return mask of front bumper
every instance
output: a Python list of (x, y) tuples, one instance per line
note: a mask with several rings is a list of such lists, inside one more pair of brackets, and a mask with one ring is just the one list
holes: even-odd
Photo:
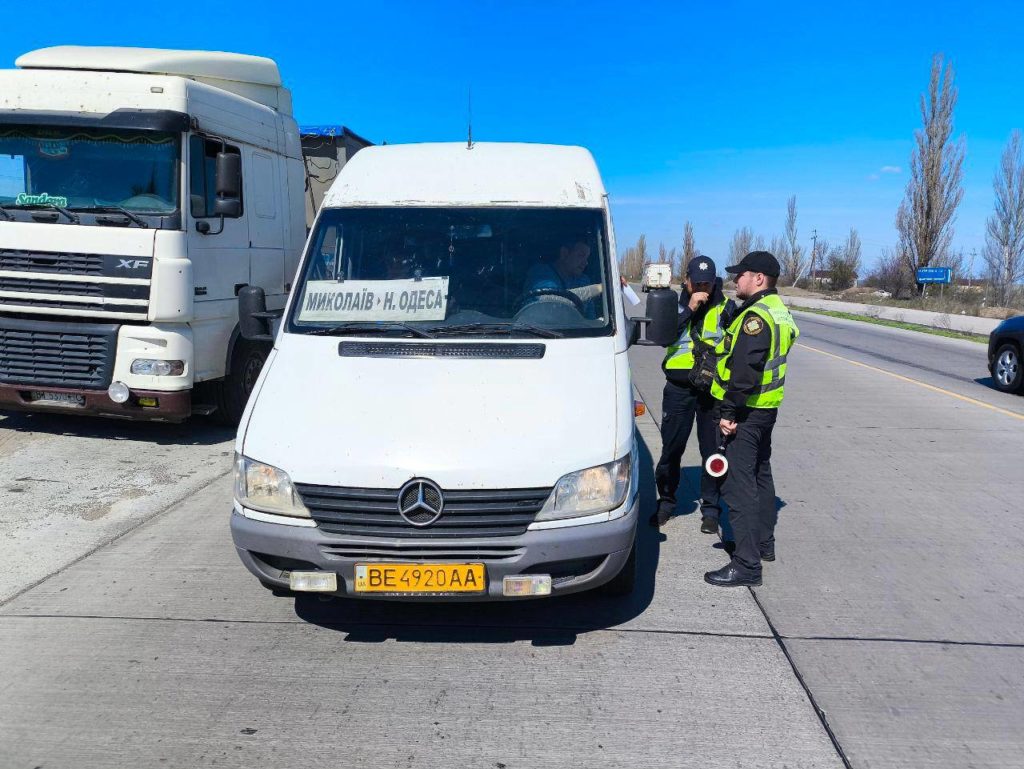
[[(278, 524), (245, 517), (236, 508), (231, 517), (232, 538), (242, 562), (263, 584), (287, 590), (289, 586), (289, 564), (296, 570), (322, 570), (338, 574), (338, 596), (384, 600), (427, 601), (479, 601), (524, 600), (502, 594), (504, 576), (529, 573), (553, 575), (551, 596), (585, 591), (606, 583), (619, 573), (628, 559), (636, 535), (639, 499), (635, 494), (622, 517), (609, 521), (551, 529), (529, 530), (520, 536), (449, 540), (423, 539), (418, 540), (353, 537), (326, 534), (318, 528)], [(486, 569), (487, 593), (434, 596), (362, 594), (353, 591), (355, 563), (376, 562), (459, 563), (483, 563)], [(420, 558), (397, 553), (400, 548), (405, 552), (420, 551)], [(431, 550), (439, 553), (425, 558), (421, 554)], [(440, 554), (446, 548), (460, 556)], [(486, 554), (479, 557), (472, 555), (474, 549)], [(361, 549), (373, 554), (358, 555)]]
[[(13, 410), (114, 417), (138, 420), (177, 422), (187, 419), (191, 413), (191, 390), (173, 392), (131, 389), (132, 396), (124, 403), (119, 404), (111, 400), (105, 391), (74, 389), (46, 386), (28, 386), (0, 385), (0, 410)], [(80, 406), (59, 404), (32, 400), (31, 393), (41, 391), (83, 396), (84, 404)], [(138, 404), (138, 397), (155, 397), (158, 401), (158, 407), (145, 407)]]

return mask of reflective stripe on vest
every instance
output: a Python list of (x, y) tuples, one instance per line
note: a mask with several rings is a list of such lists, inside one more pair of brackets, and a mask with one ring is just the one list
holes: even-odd
[[(688, 322), (676, 343), (668, 348), (663, 363), (664, 368), (675, 370), (685, 370), (692, 369), (695, 364), (693, 352), (694, 341), (691, 335), (691, 327)], [(720, 304), (709, 307), (705, 314), (698, 335), (698, 341), (717, 349), (724, 343), (726, 332), (722, 325), (723, 312), (729, 299), (724, 299)]]
[(763, 369), (760, 384), (746, 400), (746, 406), (752, 408), (777, 408), (783, 400), (788, 353), (800, 333), (791, 315), (777, 294), (769, 294), (759, 300), (737, 316), (727, 331), (724, 355), (720, 358), (715, 378), (711, 390), (712, 396), (719, 400), (724, 398), (731, 375), (731, 356), (743, 325), (749, 313), (754, 313), (766, 323), (771, 336), (768, 356)]

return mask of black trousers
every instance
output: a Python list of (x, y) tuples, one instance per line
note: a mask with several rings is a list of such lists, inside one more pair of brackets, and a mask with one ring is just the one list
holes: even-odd
[[(675, 505), (677, 501), (677, 491), (680, 480), (680, 463), (695, 421), (697, 426), (697, 436), (702, 461), (716, 452), (720, 436), (718, 424), (711, 414), (716, 401), (709, 394), (667, 381), (663, 393), (661, 436), (662, 440), (662, 453), (656, 468), (655, 475), (660, 501)], [(721, 479), (712, 478), (701, 467), (701, 514), (716, 519), (720, 517)]]
[(777, 409), (752, 409), (737, 416), (737, 433), (729, 439), (726, 450), (729, 466), (722, 489), (736, 545), (732, 558), (745, 572), (761, 574), (761, 549), (774, 546), (774, 532), (778, 517), (775, 490), (771, 467), (771, 438), (777, 415)]

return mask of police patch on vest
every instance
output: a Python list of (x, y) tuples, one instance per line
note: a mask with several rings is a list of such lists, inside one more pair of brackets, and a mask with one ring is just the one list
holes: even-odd
[(763, 330), (764, 326), (762, 319), (755, 315), (752, 315), (745, 320), (743, 324), (743, 331), (749, 335), (757, 335)]

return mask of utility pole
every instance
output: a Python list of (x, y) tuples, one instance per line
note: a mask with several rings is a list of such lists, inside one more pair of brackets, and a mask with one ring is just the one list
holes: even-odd
[(972, 249), (969, 269), (968, 280), (968, 290), (972, 287), (974, 265), (976, 254), (976, 249)]

